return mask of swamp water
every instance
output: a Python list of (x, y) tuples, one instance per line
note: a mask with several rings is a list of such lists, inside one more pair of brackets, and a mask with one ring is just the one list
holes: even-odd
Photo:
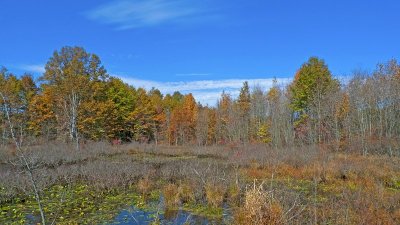
[[(122, 210), (115, 218), (113, 224), (127, 225), (134, 224), (194, 224), (198, 225), (215, 224), (225, 224), (229, 223), (231, 215), (227, 206), (224, 206), (223, 210), (223, 214), (219, 217), (208, 217), (205, 215), (199, 215), (195, 213), (186, 210), (182, 208), (178, 209), (169, 210), (169, 209), (160, 210), (154, 210), (154, 208), (150, 210), (144, 210), (140, 209), (135, 206), (130, 206), (132, 207)], [(159, 203), (162, 205), (162, 197)]]
[[(153, 191), (145, 201), (142, 196), (133, 191), (117, 192), (103, 194), (94, 192), (86, 185), (80, 185), (73, 188), (67, 188), (60, 186), (56, 186), (46, 191), (43, 197), (43, 203), (48, 222), (55, 221), (55, 224), (119, 224), (123, 225), (136, 224), (229, 224), (232, 215), (227, 204), (220, 208), (210, 208), (203, 204), (183, 204), (181, 207), (173, 209), (167, 209), (164, 204), (164, 200), (162, 194), (158, 191)], [(35, 224), (40, 223), (40, 219), (35, 200), (31, 197), (24, 199), (16, 199), (11, 202), (0, 205), (0, 224)]]

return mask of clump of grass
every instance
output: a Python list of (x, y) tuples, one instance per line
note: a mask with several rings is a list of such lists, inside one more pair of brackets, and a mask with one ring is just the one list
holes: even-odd
[(231, 205), (236, 206), (240, 204), (240, 188), (236, 185), (230, 185), (227, 191), (228, 201), (230, 204)]
[(219, 184), (207, 183), (205, 186), (205, 190), (206, 198), (208, 205), (215, 208), (220, 207), (221, 207), (223, 202), (225, 193), (225, 187)]
[(180, 200), (184, 203), (195, 202), (195, 198), (194, 189), (189, 183), (181, 183), (178, 189), (179, 194), (180, 198)]
[(179, 193), (179, 189), (177, 185), (172, 183), (168, 183), (170, 184), (165, 185), (163, 189), (163, 192), (165, 205), (167, 208), (171, 208), (176, 207), (178, 206), (180, 202)]
[(283, 219), (283, 209), (280, 203), (274, 199), (270, 192), (265, 191), (262, 186), (258, 187), (254, 186), (253, 188), (245, 192), (245, 201), (243, 206), (236, 211), (235, 218), (235, 224), (243, 224), (272, 225), (276, 225), (283, 224), (282, 217)]
[(150, 193), (153, 186), (152, 181), (146, 176), (138, 181), (137, 185), (138, 191), (143, 195), (141, 196), (145, 197)]

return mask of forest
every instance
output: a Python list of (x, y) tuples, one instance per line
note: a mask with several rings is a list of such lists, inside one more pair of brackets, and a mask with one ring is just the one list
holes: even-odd
[[(167, 209), (175, 209), (172, 217), (177, 218), (185, 211), (190, 214), (178, 224), (197, 224), (200, 217), (212, 224), (400, 224), (400, 64), (394, 59), (378, 64), (373, 71), (357, 70), (349, 77), (334, 76), (323, 59), (311, 57), (300, 66), (289, 84), (274, 83), (270, 89), (244, 82), (237, 98), (223, 91), (216, 105), (202, 105), (190, 94), (182, 94), (178, 90), (172, 94), (163, 94), (155, 87), (149, 90), (125, 83), (117, 77), (110, 76), (98, 56), (80, 47), (66, 46), (54, 52), (47, 62), (44, 73), (36, 79), (30, 74), (15, 75), (3, 67), (0, 71), (0, 130), (1, 134), (0, 155), (0, 223), (25, 224), (86, 224), (113, 223), (119, 210), (132, 203), (142, 210), (151, 210), (154, 215), (146, 221), (138, 222), (134, 212), (128, 213), (127, 224), (165, 224), (168, 220)], [(164, 207), (153, 207), (149, 202), (157, 201), (162, 196)], [(96, 214), (101, 208), (109, 213)]]
[(237, 99), (223, 92), (216, 106), (201, 106), (191, 94), (182, 95), (179, 91), (164, 96), (156, 87), (150, 90), (130, 86), (119, 79), (108, 75), (98, 56), (87, 52), (81, 47), (64, 47), (60, 51), (56, 51), (46, 64), (46, 71), (36, 82), (29, 73), (19, 76), (10, 73), (4, 68), (0, 71), (1, 103), (1, 122), (2, 144), (6, 144), (11, 137), (5, 115), (9, 112), (11, 121), (15, 126), (17, 138), (45, 142), (56, 140), (76, 144), (76, 149), (87, 140), (98, 141), (102, 140), (177, 145), (212, 145), (261, 143), (278, 148), (288, 146), (322, 144), (335, 151), (355, 151), (364, 154), (375, 153), (393, 155), (399, 155), (400, 112), (400, 66), (395, 59), (383, 64), (378, 64), (376, 70), (371, 73), (360, 71), (355, 72), (349, 81), (341, 82), (332, 75), (326, 63), (321, 59), (312, 57), (302, 65), (294, 76), (292, 83), (284, 87), (276, 82), (272, 88), (265, 90), (257, 86), (250, 88), (248, 82), (244, 82)]

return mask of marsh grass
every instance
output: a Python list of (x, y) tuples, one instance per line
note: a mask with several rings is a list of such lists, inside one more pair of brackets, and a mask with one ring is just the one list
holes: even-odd
[(172, 183), (169, 183), (165, 185), (163, 189), (164, 202), (166, 207), (169, 208), (174, 208), (178, 207), (180, 203), (179, 190), (178, 186), (176, 184)]
[(211, 183), (207, 183), (204, 188), (205, 190), (206, 199), (209, 206), (216, 208), (221, 207), (224, 200), (225, 192), (226, 194), (226, 189), (223, 185), (209, 182)]
[[(49, 196), (49, 190), (57, 185), (73, 187), (82, 184), (88, 185), (91, 191), (85, 194), (90, 200), (92, 195), (117, 195), (121, 192), (136, 191), (135, 202), (146, 205), (146, 198), (150, 198), (156, 192), (163, 194), (167, 206), (171, 208), (184, 207), (185, 209), (210, 216), (222, 216), (221, 207), (225, 201), (234, 209), (239, 208), (235, 214), (237, 221), (246, 221), (247, 210), (265, 207), (259, 202), (254, 202), (252, 209), (250, 198), (259, 194), (269, 206), (263, 210), (270, 213), (259, 218), (268, 218), (273, 221), (281, 214), (283, 223), (303, 224), (308, 222), (325, 224), (400, 224), (400, 158), (377, 155), (365, 156), (340, 152), (332, 152), (312, 146), (282, 149), (275, 149), (257, 145), (239, 146), (232, 148), (224, 146), (198, 147), (186, 147), (143, 145), (136, 144), (112, 146), (107, 143), (88, 143), (79, 151), (70, 148), (66, 143), (49, 143), (32, 147), (29, 153), (37, 170), (38, 184), (44, 196)], [(16, 158), (8, 147), (2, 147), (0, 154), (0, 205), (3, 214), (11, 215), (11, 208), (18, 204), (23, 206), (29, 203), (19, 201), (29, 199), (30, 192), (29, 180), (20, 167), (12, 165)], [(44, 204), (50, 214), (57, 214), (51, 209), (60, 209), (74, 216), (74, 209), (91, 207), (89, 203), (83, 206), (65, 203), (73, 200), (67, 197), (62, 205), (58, 198), (54, 197), (52, 202), (46, 197)], [(246, 188), (253, 184), (254, 178), (264, 182), (263, 191)], [(18, 218), (26, 217), (26, 212), (20, 209)], [(116, 198), (115, 201), (130, 202), (130, 199)], [(83, 217), (87, 218), (92, 215), (86, 212)], [(52, 206), (48, 208), (49, 201)]]
[(154, 185), (152, 181), (151, 180), (148, 176), (144, 176), (146, 177), (139, 179), (138, 183), (137, 184), (137, 188), (138, 190), (142, 195), (145, 200), (148, 194), (149, 195), (151, 191), (152, 190)]
[(240, 188), (236, 185), (234, 184), (232, 184), (228, 187), (227, 192), (227, 199), (229, 204), (234, 207), (237, 206), (239, 206), (240, 202), (241, 192)]
[(235, 215), (235, 224), (275, 225), (283, 224), (283, 209), (281, 205), (273, 196), (272, 192), (265, 191), (262, 185), (258, 186), (258, 187), (254, 184), (253, 188), (250, 189), (245, 192), (244, 201), (244, 205), (238, 209)]
[(193, 203), (196, 201), (194, 191), (195, 190), (193, 186), (188, 182), (181, 182), (181, 183), (178, 188), (179, 196), (182, 203)]

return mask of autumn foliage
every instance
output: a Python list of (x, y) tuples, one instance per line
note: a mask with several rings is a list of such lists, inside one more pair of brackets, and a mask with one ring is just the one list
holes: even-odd
[(400, 93), (399, 64), (394, 59), (385, 64), (379, 64), (373, 73), (356, 72), (352, 78), (342, 82), (334, 78), (325, 62), (321, 59), (312, 57), (300, 67), (291, 84), (286, 87), (275, 81), (269, 91), (257, 86), (251, 87), (245, 81), (237, 98), (224, 91), (215, 106), (206, 106), (199, 104), (191, 93), (183, 94), (178, 91), (165, 95), (155, 88), (147, 90), (126, 84), (118, 78), (109, 75), (97, 55), (86, 52), (82, 47), (64, 47), (52, 55), (45, 66), (46, 70), (37, 82), (29, 75), (17, 76), (2, 68), (0, 74), (0, 86), (6, 102), (1, 102), (0, 128), (4, 144), (11, 138), (6, 126), (3, 106), (7, 105), (14, 123), (18, 125), (18, 136), (35, 138), (42, 141), (59, 140), (74, 144), (78, 149), (82, 141), (89, 140), (100, 140), (149, 143), (173, 145), (201, 145), (261, 143), (275, 147), (317, 144), (338, 151), (358, 151), (364, 154), (375, 153), (399, 154), (400, 116), (399, 105)]

